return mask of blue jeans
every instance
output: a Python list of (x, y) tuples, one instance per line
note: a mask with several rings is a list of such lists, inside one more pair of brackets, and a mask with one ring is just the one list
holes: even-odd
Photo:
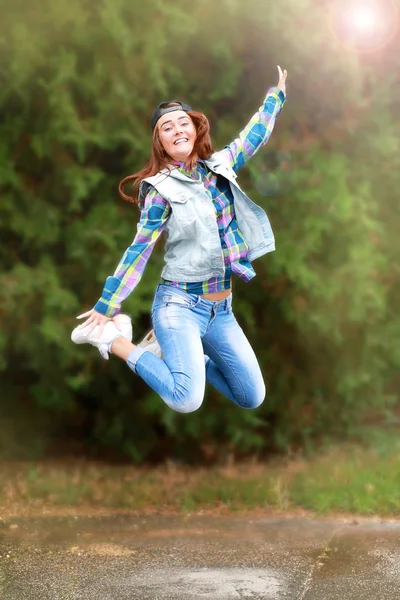
[(227, 299), (215, 302), (196, 294), (187, 293), (171, 286), (160, 284), (157, 288), (151, 313), (154, 330), (164, 356), (163, 360), (140, 347), (132, 351), (127, 360), (128, 366), (144, 380), (152, 389), (156, 391), (168, 406), (178, 412), (187, 413), (197, 410), (201, 405), (203, 400), (206, 380), (210, 382), (217, 390), (240, 407), (250, 409), (258, 407), (263, 401), (265, 396), (265, 387), (261, 371), (256, 356), (235, 317), (232, 311), (232, 293)]

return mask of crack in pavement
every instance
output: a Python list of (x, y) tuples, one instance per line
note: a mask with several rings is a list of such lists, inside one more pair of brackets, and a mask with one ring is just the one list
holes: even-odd
[(300, 595), (297, 600), (304, 600), (307, 593), (310, 590), (313, 579), (314, 574), (317, 568), (323, 566), (324, 562), (328, 557), (328, 553), (331, 551), (330, 546), (335, 536), (341, 532), (345, 526), (347, 522), (343, 522), (340, 526), (333, 531), (332, 534), (322, 550), (311, 566), (307, 577), (304, 583), (303, 589)]

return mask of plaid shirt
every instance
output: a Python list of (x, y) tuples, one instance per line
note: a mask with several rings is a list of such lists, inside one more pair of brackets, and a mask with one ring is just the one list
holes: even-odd
[[(204, 282), (187, 283), (183, 282), (161, 281), (191, 293), (206, 294), (231, 288), (231, 276), (233, 272), (247, 282), (255, 276), (255, 272), (247, 258), (248, 247), (238, 227), (234, 211), (233, 198), (228, 181), (216, 175), (208, 169), (202, 160), (198, 160), (193, 170), (186, 170), (183, 163), (174, 163), (184, 175), (203, 181), (205, 189), (214, 204), (224, 258), (225, 268), (225, 277), (216, 277)], [(133, 290), (139, 282), (155, 244), (163, 231), (171, 212), (170, 204), (159, 194), (155, 188), (151, 186), (146, 196), (137, 228), (137, 233), (131, 245), (125, 252), (113, 276), (108, 277), (101, 296), (93, 308), (98, 312), (112, 317), (118, 314), (122, 302)], [(268, 140), (274, 127), (275, 121), (285, 101), (285, 95), (277, 88), (271, 88), (262, 105), (236, 139), (221, 151), (226, 154), (232, 168), (237, 172)]]

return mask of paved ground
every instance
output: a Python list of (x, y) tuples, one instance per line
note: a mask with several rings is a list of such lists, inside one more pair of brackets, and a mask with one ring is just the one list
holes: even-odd
[(84, 518), (80, 517), (0, 520), (0, 600), (272, 600), (400, 600), (400, 523), (360, 523), (303, 519), (263, 519), (192, 517), (151, 517), (143, 518), (117, 515), (112, 517)]

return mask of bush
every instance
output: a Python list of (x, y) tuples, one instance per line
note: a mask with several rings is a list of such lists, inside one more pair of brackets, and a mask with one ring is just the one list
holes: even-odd
[[(0, 408), (8, 439), (0, 448), (2, 456), (76, 451), (134, 460), (219, 460), (307, 445), (324, 436), (351, 434), (364, 419), (393, 416), (399, 385), (398, 249), (399, 122), (396, 118), (396, 102), (382, 64), (393, 72), (399, 60), (391, 45), (367, 64), (349, 57), (327, 33), (324, 10), (311, 0), (302, 2), (310, 19), (300, 33), (298, 1), (290, 0), (286, 12), (275, 6), (264, 16), (255, 0), (244, 6), (225, 0), (220, 12), (207, 0), (189, 10), (182, 1), (170, 3), (107, 0), (101, 3), (41, 0), (33, 9), (15, 2), (2, 13), (0, 39), (12, 52), (0, 54), (2, 72), (0, 142), (1, 219), (0, 276), (2, 394)], [(117, 181), (142, 167), (150, 149), (149, 114), (162, 98), (179, 97), (202, 109), (209, 116), (217, 149), (234, 137), (261, 102), (268, 86), (276, 83), (278, 62), (289, 69), (288, 102), (267, 147), (254, 158), (240, 177), (250, 196), (268, 210), (276, 232), (277, 252), (254, 263), (258, 276), (249, 286), (235, 280), (234, 309), (258, 355), (269, 385), (269, 397), (257, 412), (241, 411), (209, 389), (203, 409), (186, 417), (173, 412), (119, 361), (101, 362), (94, 349), (76, 347), (69, 341), (76, 315), (95, 304), (105, 280), (134, 236), (138, 210), (117, 199)], [(133, 317), (137, 339), (148, 329), (150, 306), (162, 263), (162, 247), (156, 248), (141, 283), (123, 306)], [(9, 423), (15, 423), (15, 435), (10, 435)], [(32, 425), (32, 436), (22, 434)]]

